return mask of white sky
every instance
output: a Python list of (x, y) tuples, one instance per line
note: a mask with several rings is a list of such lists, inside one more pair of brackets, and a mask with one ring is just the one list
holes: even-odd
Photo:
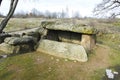
[[(94, 7), (96, 7), (94, 6), (102, 1), (103, 0), (19, 0), (16, 10), (16, 12), (24, 11), (25, 12), (29, 12), (34, 8), (35, 8), (40, 11), (45, 12), (47, 10), (49, 10), (51, 12), (61, 12), (62, 10), (66, 10), (66, 6), (68, 9), (68, 11), (71, 16), (73, 13), (78, 11), (81, 15), (82, 16), (92, 16), (92, 12)], [(0, 7), (0, 12), (4, 14), (8, 14), (7, 13), (9, 9), (10, 0), (3, 0), (2, 5)]]

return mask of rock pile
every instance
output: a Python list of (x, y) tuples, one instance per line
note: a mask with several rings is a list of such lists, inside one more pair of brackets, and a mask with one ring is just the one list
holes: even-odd
[(12, 35), (10, 36), (12, 37), (6, 37), (3, 42), (3, 43), (0, 44), (0, 50), (8, 54), (17, 53), (23, 53), (31, 51), (34, 51), (36, 49), (36, 45), (39, 40), (40, 40), (40, 36), (39, 33), (35, 32), (30, 32), (28, 33), (23, 33), (20, 35), (19, 36), (14, 34)]
[(73, 24), (66, 22), (68, 23), (60, 23), (52, 21), (42, 21), (41, 24), (40, 28), (34, 31), (27, 32), (23, 32), (20, 34), (11, 34), (3, 35), (5, 34), (0, 35), (0, 50), (8, 54), (17, 53), (23, 53), (33, 51), (37, 49), (37, 51), (42, 52), (48, 53), (48, 54), (64, 58), (66, 58), (77, 61), (86, 62), (88, 60), (87, 53), (89, 51), (94, 48), (96, 41), (95, 42), (96, 38), (95, 40), (96, 29), (90, 26), (82, 26), (78, 24)]

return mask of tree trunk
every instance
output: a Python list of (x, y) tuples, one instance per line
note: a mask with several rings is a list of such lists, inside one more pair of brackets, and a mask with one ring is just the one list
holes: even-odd
[(2, 1), (3, 0), (0, 0), (0, 6)]
[(9, 12), (4, 20), (1, 22), (0, 27), (0, 32), (1, 34), (3, 30), (6, 26), (9, 20), (12, 16), (14, 12), (18, 2), (18, 0), (11, 0), (10, 8)]

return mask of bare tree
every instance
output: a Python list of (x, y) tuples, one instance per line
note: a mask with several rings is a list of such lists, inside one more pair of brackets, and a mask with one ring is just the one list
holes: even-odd
[(104, 0), (94, 8), (94, 12), (96, 14), (94, 15), (103, 14), (109, 15), (113, 17), (120, 15), (120, 0)]
[(2, 1), (3, 0), (0, 0), (0, 6)]
[(10, 7), (9, 11), (5, 19), (1, 22), (0, 27), (0, 32), (1, 34), (3, 30), (6, 26), (9, 20), (12, 16), (14, 12), (18, 2), (18, 0), (11, 0)]

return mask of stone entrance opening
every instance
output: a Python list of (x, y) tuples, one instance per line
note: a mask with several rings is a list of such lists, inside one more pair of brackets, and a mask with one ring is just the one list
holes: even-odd
[(83, 46), (86, 50), (87, 51), (89, 51), (93, 49), (95, 45), (96, 41), (96, 38), (95, 38), (97, 30), (93, 27), (89, 26), (81, 26), (78, 22), (78, 24), (67, 23), (69, 22), (65, 23), (67, 22), (63, 22), (47, 21), (43, 21), (42, 23), (41, 21), (41, 26), (45, 32), (43, 32), (44, 36), (46, 37), (45, 39), (53, 41), (61, 42), (65, 42), (69, 43), (76, 44)]
[(46, 39), (60, 42), (66, 42), (70, 43), (81, 44), (82, 34), (81, 33), (77, 33), (68, 31), (56, 30), (48, 30), (48, 32), (46, 36)]

